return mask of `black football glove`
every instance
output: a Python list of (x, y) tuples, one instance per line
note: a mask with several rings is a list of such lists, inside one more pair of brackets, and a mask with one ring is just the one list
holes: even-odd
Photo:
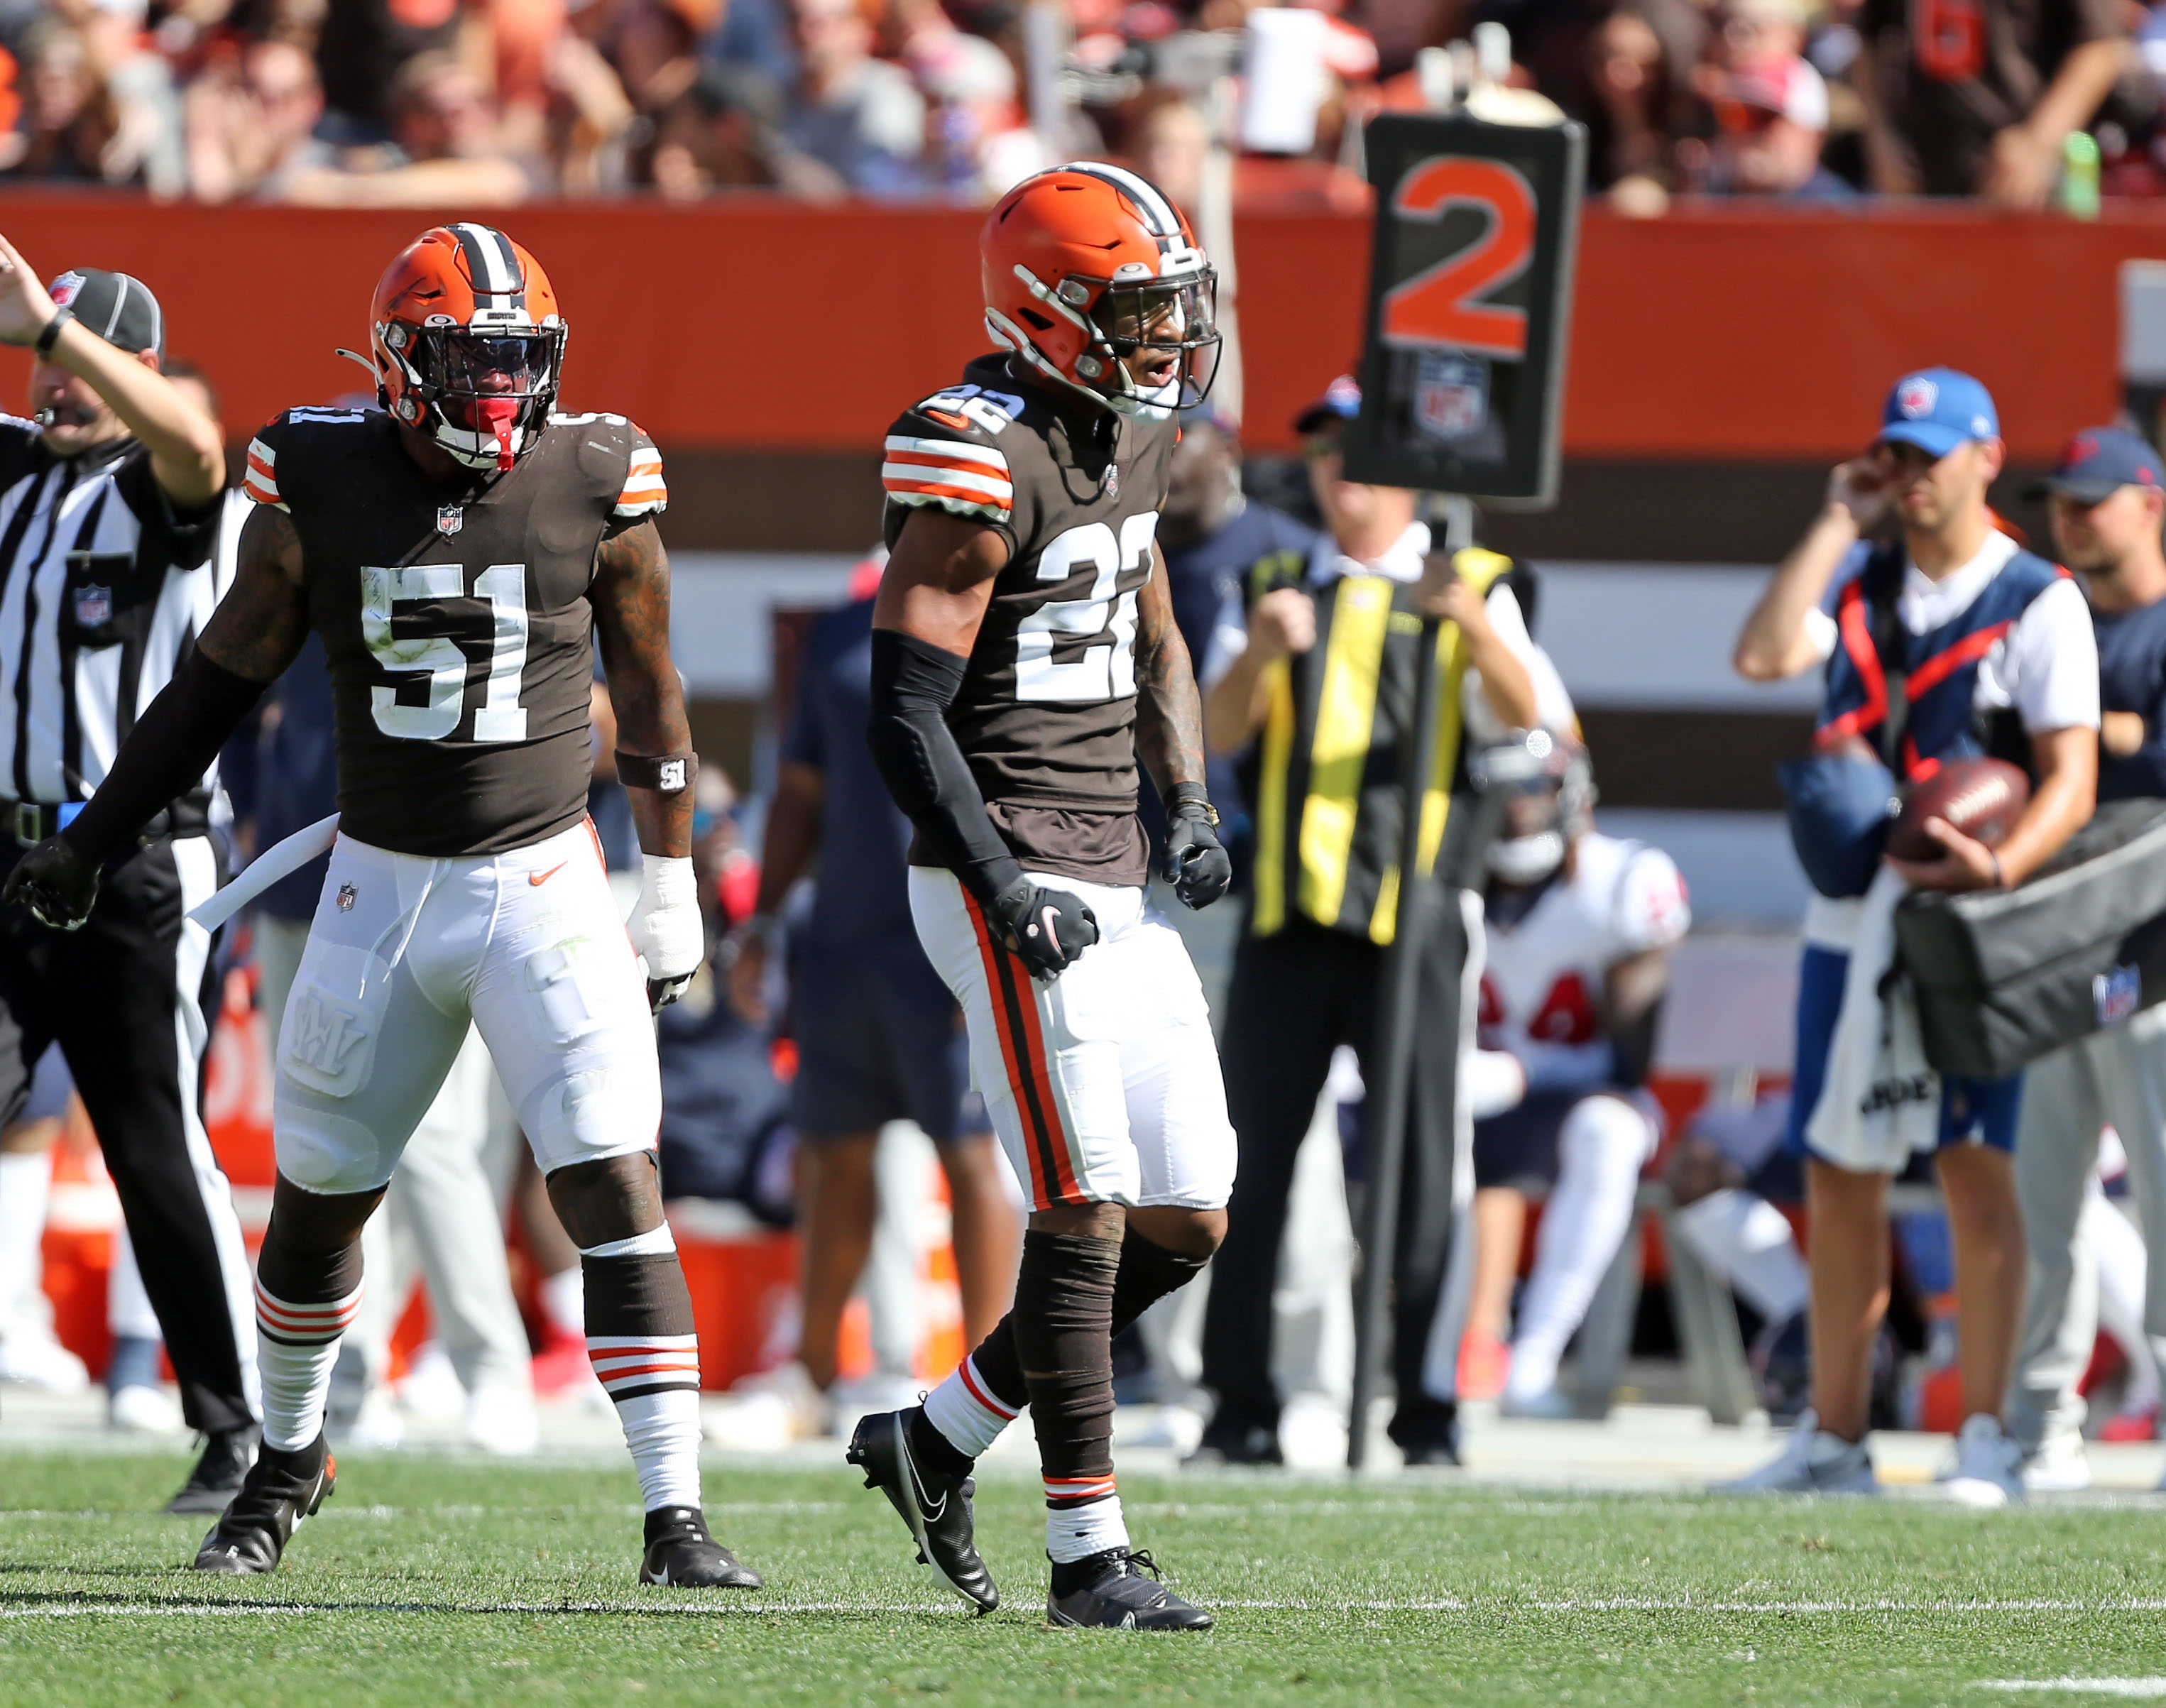
[(1101, 935), (1092, 911), (1072, 893), (1034, 885), (1026, 877), (1019, 878), (995, 896), (988, 912), (1006, 931), (1012, 946), (1034, 976), (1049, 980), (1058, 976)]
[(0, 891), (0, 904), (26, 907), (40, 923), (50, 928), (69, 931), (78, 929), (90, 916), (99, 888), (99, 870), (58, 834), (36, 843), (17, 864)]
[(1186, 907), (1195, 911), (1208, 907), (1225, 895), (1233, 878), (1230, 858), (1217, 835), (1218, 815), (1201, 791), (1187, 785), (1166, 802), (1168, 827), (1161, 873)]

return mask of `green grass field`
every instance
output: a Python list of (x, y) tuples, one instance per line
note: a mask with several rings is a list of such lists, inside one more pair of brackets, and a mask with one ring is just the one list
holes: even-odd
[[(504, 1467), (418, 1457), (352, 1457), (324, 1515), (303, 1529), (275, 1579), (207, 1581), (183, 1570), (203, 1523), (147, 1515), (185, 1467), (177, 1455), (62, 1455), (0, 1453), (0, 1702), (298, 1702), (961, 1700), (1984, 1704), (2108, 1700), (2067, 1689), (2074, 1679), (2121, 1680), (2112, 1695), (2166, 1694), (2166, 1504), (2129, 1501), (1975, 1515), (1909, 1500), (1773, 1505), (1646, 1495), (1525, 1493), (1413, 1478), (1357, 1483), (1224, 1477), (1123, 1479), (1132, 1529), (1220, 1619), (1200, 1637), (1051, 1631), (1043, 1624), (1042, 1533), (1028, 1480), (996, 1474), (980, 1489), (980, 1539), (1009, 1600), (995, 1615), (972, 1620), (909, 1560), (898, 1524), (849, 1472), (709, 1470), (707, 1497), (717, 1531), (769, 1579), (756, 1596), (636, 1588), (637, 1492), (627, 1468)], [(2064, 1681), (2051, 1691), (2008, 1690), (2005, 1680)]]

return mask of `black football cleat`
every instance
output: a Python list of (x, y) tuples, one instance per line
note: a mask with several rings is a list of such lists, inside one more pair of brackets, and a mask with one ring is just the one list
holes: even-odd
[(198, 1461), (185, 1483), (164, 1507), (166, 1513), (177, 1515), (223, 1512), (238, 1493), (256, 1455), (260, 1433), (253, 1425), (235, 1430), (209, 1434)]
[(859, 1420), (847, 1451), (847, 1461), (864, 1471), (866, 1487), (883, 1492), (909, 1528), (917, 1544), (918, 1562), (931, 1567), (937, 1577), (984, 1613), (999, 1606), (999, 1592), (975, 1545), (973, 1509), (975, 1483), (968, 1475), (955, 1479), (922, 1467), (909, 1448), (906, 1429), (911, 1410), (866, 1415)]
[(1407, 1467), (1456, 1467), (1462, 1463), (1460, 1450), (1461, 1434), (1455, 1404), (1424, 1399), (1398, 1407), (1388, 1427), (1388, 1437), (1402, 1449)]
[(303, 1521), (315, 1514), (335, 1487), (335, 1462), (321, 1433), (310, 1446), (291, 1452), (263, 1446), (239, 1489), (200, 1547), (193, 1568), (220, 1575), (267, 1574), (277, 1568), (288, 1541)]
[(638, 1580), (646, 1586), (763, 1588), (763, 1579), (712, 1538), (700, 1510), (694, 1507), (664, 1507), (648, 1511), (645, 1517), (645, 1549)]
[[(1160, 1569), (1149, 1553), (1118, 1547), (1065, 1567), (1056, 1565), (1048, 1605), (1048, 1622), (1061, 1627), (1103, 1627), (1133, 1630), (1199, 1631), (1212, 1627), (1212, 1614), (1175, 1594), (1165, 1583)], [(1064, 1594), (1060, 1588), (1065, 1580), (1075, 1585)]]

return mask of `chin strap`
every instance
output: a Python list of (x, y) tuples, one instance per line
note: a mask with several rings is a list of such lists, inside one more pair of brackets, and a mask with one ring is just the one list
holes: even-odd
[(474, 407), (477, 421), (482, 431), (494, 435), (497, 442), (497, 468), (499, 473), (510, 471), (515, 463), (512, 434), (518, 411), (518, 401), (510, 398), (484, 398), (477, 401)]

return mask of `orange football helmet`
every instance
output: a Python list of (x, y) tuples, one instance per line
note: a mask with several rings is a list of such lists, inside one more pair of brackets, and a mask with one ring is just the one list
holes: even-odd
[(399, 423), (425, 434), (457, 459), (473, 469), (510, 470), (546, 426), (559, 384), (567, 331), (547, 278), (532, 256), (494, 228), (465, 223), (431, 228), (404, 249), (381, 277), (372, 299), (371, 354), (381, 404)]
[(1214, 377), (1220, 336), (1214, 324), (1216, 275), (1181, 211), (1148, 181), (1123, 168), (1085, 161), (1042, 172), (1015, 186), (996, 204), (980, 235), (987, 331), (1033, 370), (1123, 415), (1186, 407), (1202, 401)]

